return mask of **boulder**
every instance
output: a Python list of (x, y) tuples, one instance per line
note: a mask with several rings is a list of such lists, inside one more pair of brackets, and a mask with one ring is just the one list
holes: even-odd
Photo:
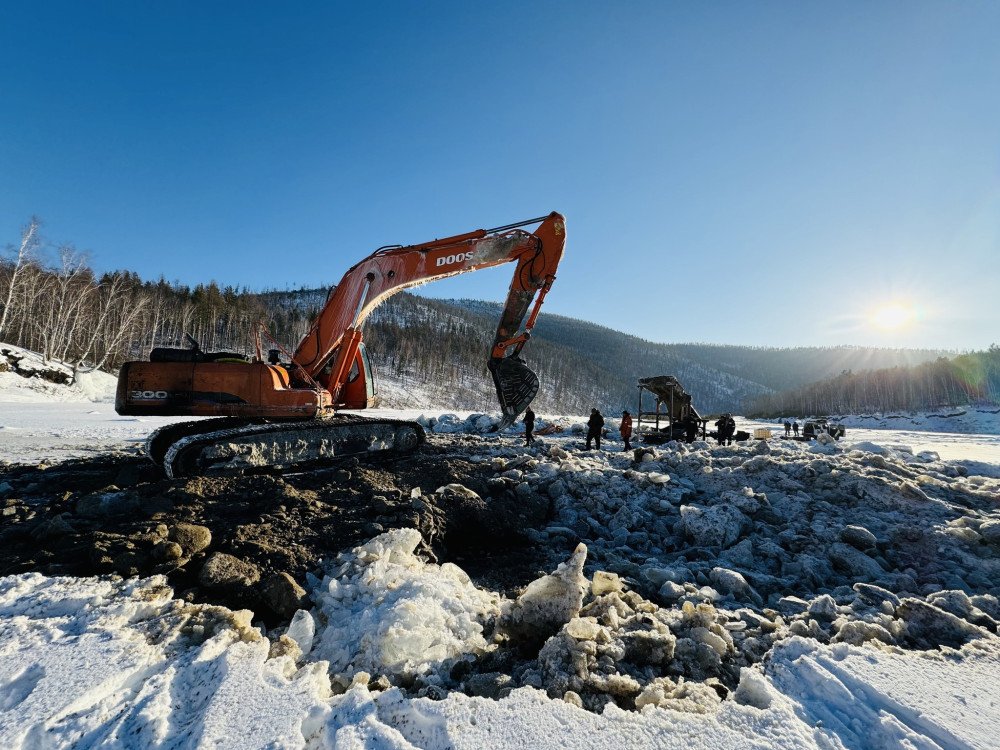
[(737, 541), (749, 525), (749, 520), (745, 514), (731, 505), (717, 505), (706, 508), (694, 505), (685, 505), (680, 507), (681, 521), (684, 534), (698, 546), (727, 548)]
[(873, 559), (860, 550), (846, 544), (838, 542), (830, 546), (829, 558), (835, 569), (850, 577), (877, 579), (885, 573), (884, 569)]
[(979, 533), (983, 540), (991, 544), (1000, 546), (1000, 520), (988, 520), (981, 525), (979, 529)]
[(292, 617), (297, 610), (307, 608), (307, 593), (286, 571), (270, 575), (261, 585), (261, 595), (266, 604), (276, 613), (284, 617)]
[(260, 572), (258, 567), (254, 564), (225, 553), (215, 552), (206, 561), (199, 575), (199, 582), (207, 588), (229, 588), (249, 586), (260, 580)]
[(189, 557), (205, 549), (210, 546), (212, 539), (211, 531), (208, 527), (187, 523), (177, 523), (169, 528), (167, 535), (168, 540), (179, 544), (185, 556)]
[(840, 537), (841, 541), (862, 551), (869, 551), (876, 547), (877, 540), (874, 534), (864, 527), (855, 525), (849, 525), (840, 531)]

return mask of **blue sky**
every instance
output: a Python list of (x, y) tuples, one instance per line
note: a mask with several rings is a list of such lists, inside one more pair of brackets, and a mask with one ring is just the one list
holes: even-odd
[[(45, 239), (86, 250), (97, 269), (130, 268), (145, 277), (266, 288), (329, 285), (378, 245), (415, 242), (559, 211), (567, 216), (570, 243), (545, 310), (583, 318), (658, 341), (695, 341), (778, 346), (845, 344), (981, 348), (1000, 341), (1000, 6), (991, 2), (580, 2), (514, 3), (5, 3), (0, 23), (0, 245), (12, 243), (31, 214), (43, 218)], [(511, 272), (502, 268), (423, 287), (426, 295), (503, 298)], [(872, 311), (895, 300), (913, 319), (890, 331), (873, 326)]]

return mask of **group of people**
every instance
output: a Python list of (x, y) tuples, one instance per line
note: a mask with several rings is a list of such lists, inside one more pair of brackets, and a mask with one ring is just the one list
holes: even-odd
[(799, 425), (797, 421), (791, 422), (791, 424), (787, 419), (784, 423), (785, 436), (788, 437), (794, 429), (794, 435), (797, 437), (799, 434)]
[[(605, 423), (604, 417), (597, 408), (593, 408), (587, 423), (586, 449), (591, 450), (593, 444), (600, 451), (603, 430)], [(619, 431), (624, 444), (623, 451), (632, 450), (631, 439), (633, 428), (633, 420), (629, 411), (624, 409), (619, 427)], [(525, 445), (530, 446), (534, 444), (534, 438), (535, 414), (529, 405), (525, 412), (523, 420), (525, 431)], [(691, 443), (696, 439), (700, 422), (690, 413), (683, 423), (685, 430), (686, 442)], [(730, 438), (735, 430), (735, 422), (733, 422), (732, 432), (728, 433)]]

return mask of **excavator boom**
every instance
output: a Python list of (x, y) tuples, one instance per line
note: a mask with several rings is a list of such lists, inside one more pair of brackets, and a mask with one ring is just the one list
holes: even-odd
[[(553, 212), (548, 216), (486, 230), (481, 230), (416, 245), (383, 247), (351, 268), (333, 290), (325, 306), (293, 355), (294, 364), (330, 392), (335, 405), (341, 403), (340, 397), (361, 341), (360, 330), (365, 319), (385, 299), (406, 288), (443, 278), (512, 262), (516, 263), (511, 285), (491, 349), (489, 367), (494, 379), (505, 420), (511, 421), (526, 407), (537, 391), (537, 380), (520, 362), (518, 354), (529, 337), (543, 299), (555, 278), (555, 271), (561, 258), (565, 242), (565, 219)], [(521, 227), (540, 222), (535, 232), (524, 231)], [(534, 299), (536, 307), (524, 319)]]

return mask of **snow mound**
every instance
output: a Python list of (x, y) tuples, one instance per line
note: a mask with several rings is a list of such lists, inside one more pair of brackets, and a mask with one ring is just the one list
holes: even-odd
[(111, 374), (95, 370), (79, 370), (75, 377), (71, 367), (59, 361), (43, 361), (40, 354), (6, 344), (0, 344), (0, 402), (27, 403), (68, 402), (84, 402), (105, 403), (114, 401), (117, 378)]
[(419, 675), (431, 683), (461, 659), (485, 653), (488, 645), (483, 635), (484, 623), (500, 614), (497, 595), (477, 589), (462, 570), (450, 562), (439, 566), (425, 562), (413, 553), (422, 539), (416, 529), (398, 529), (384, 533), (349, 553), (339, 555), (313, 591), (317, 618), (322, 623), (316, 634), (313, 657), (329, 661), (332, 678), (347, 686), (359, 672), (383, 675), (395, 681), (408, 682)]

